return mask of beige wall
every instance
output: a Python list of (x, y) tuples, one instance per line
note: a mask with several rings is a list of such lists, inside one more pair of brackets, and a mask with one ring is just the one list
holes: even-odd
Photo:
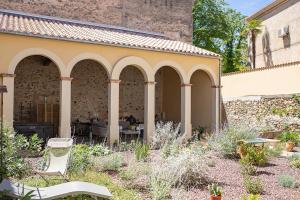
[(300, 93), (300, 86), (299, 82), (300, 72), (300, 64), (290, 66), (267, 69), (250, 72), (227, 75), (222, 77), (222, 84), (223, 86), (222, 91), (222, 95), (224, 99), (235, 97), (249, 96), (256, 95), (270, 95), (289, 94)]
[(0, 44), (1, 42), (0, 53), (1, 57), (0, 62), (0, 73), (14, 73), (15, 66), (19, 61), (19, 59), (29, 54), (40, 54), (51, 58), (58, 66), (61, 70), (61, 76), (69, 76), (72, 69), (78, 60), (90, 58), (96, 60), (104, 64), (105, 60), (105, 66), (111, 74), (114, 65), (123, 58), (133, 56), (138, 57), (145, 60), (154, 71), (158, 69), (162, 66), (172, 66), (180, 72), (183, 81), (188, 82), (188, 73), (199, 68), (207, 71), (214, 80), (215, 83), (218, 83), (218, 73), (219, 65), (218, 67), (219, 60), (216, 58), (212, 58), (200, 56), (180, 55), (182, 54), (151, 51), (102, 45), (91, 44), (48, 39), (13, 35), (0, 33)]
[(201, 71), (196, 71), (193, 75), (191, 79), (192, 88), (191, 89), (191, 98), (192, 104), (191, 113), (192, 127), (197, 127), (199, 126), (211, 129), (213, 124), (213, 111), (212, 113), (213, 107), (213, 96), (212, 85), (211, 81), (209, 77), (205, 72)]
[[(278, 7), (270, 13), (258, 19), (262, 20), (262, 33), (258, 35), (256, 42), (256, 52), (257, 50), (256, 66), (257, 68), (262, 67), (271, 66), (300, 60), (300, 1), (296, 0), (290, 0), (284, 4)], [(288, 37), (282, 38), (278, 37), (278, 30), (288, 24), (290, 34)]]
[[(151, 134), (153, 130), (154, 119), (154, 84), (156, 72), (163, 66), (169, 66), (175, 69), (180, 78), (180, 84), (183, 84), (177, 94), (169, 94), (177, 97), (179, 94), (181, 98), (181, 107), (174, 112), (180, 112), (183, 130), (190, 136), (190, 117), (191, 113), (190, 108), (190, 79), (194, 72), (200, 69), (208, 73), (214, 85), (218, 86), (219, 59), (211, 57), (187, 55), (181, 54), (120, 47), (58, 40), (5, 34), (0, 33), (0, 53), (1, 57), (0, 62), (0, 71), (2, 79), (2, 83), (8, 86), (8, 92), (4, 97), (4, 119), (12, 126), (13, 105), (14, 97), (14, 77), (15, 69), (21, 60), (31, 55), (41, 55), (49, 58), (55, 63), (59, 70), (61, 78), (60, 87), (60, 104), (60, 133), (62, 137), (69, 137), (70, 132), (71, 110), (71, 80), (70, 76), (74, 66), (81, 60), (90, 59), (97, 61), (108, 71), (110, 82), (108, 96), (109, 123), (110, 140), (111, 144), (118, 139), (119, 96), (119, 80), (123, 70), (128, 66), (134, 66), (140, 70), (146, 83), (144, 109), (148, 110), (145, 113), (144, 118), (148, 123), (146, 123), (147, 134)], [(213, 99), (215, 123), (217, 122), (218, 104), (217, 96)], [(170, 102), (174, 102), (172, 98), (168, 96)], [(139, 82), (143, 82), (141, 77)], [(121, 81), (120, 87), (123, 86)]]

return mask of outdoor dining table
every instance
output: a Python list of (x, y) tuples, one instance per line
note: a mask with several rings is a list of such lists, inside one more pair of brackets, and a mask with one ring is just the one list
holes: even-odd
[(276, 143), (280, 141), (275, 139), (274, 139), (258, 138), (254, 138), (256, 139), (242, 140), (238, 141), (244, 144), (255, 145), (260, 145), (264, 146), (267, 143)]

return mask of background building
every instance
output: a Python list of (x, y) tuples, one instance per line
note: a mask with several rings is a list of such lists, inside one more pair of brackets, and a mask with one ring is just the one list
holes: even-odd
[[(256, 68), (265, 67), (270, 67), (288, 63), (292, 63), (296, 62), (300, 60), (300, 0), (277, 0), (272, 3), (257, 12), (248, 18), (248, 20), (256, 19), (262, 21), (262, 26), (261, 33), (257, 36), (256, 43)], [(249, 43), (249, 52), (253, 52), (251, 50), (252, 45)], [(250, 61), (252, 61), (252, 55), (250, 54)]]
[(88, 21), (120, 26), (147, 31), (162, 33), (172, 39), (188, 42), (192, 42), (192, 12), (193, 0), (88, 0), (71, 0), (73, 1), (65, 0), (0, 0), (0, 8), (16, 10), (36, 14), (75, 19), (83, 21)]

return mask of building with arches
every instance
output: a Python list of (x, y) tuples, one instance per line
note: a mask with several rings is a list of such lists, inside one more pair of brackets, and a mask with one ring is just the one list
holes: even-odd
[(151, 33), (123, 28), (51, 17), (1, 10), (0, 15), (0, 63), (1, 83), (7, 86), (8, 92), (4, 94), (3, 105), (3, 116), (5, 123), (10, 126), (20, 123), (26, 124), (47, 122), (52, 124), (57, 130), (56, 136), (65, 137), (71, 137), (71, 123), (78, 120), (89, 120), (93, 118), (99, 118), (107, 123), (108, 138), (111, 144), (119, 141), (119, 119), (125, 116), (132, 115), (144, 124), (145, 140), (150, 141), (155, 127), (155, 118), (165, 121), (181, 122), (181, 131), (191, 138), (192, 127), (204, 127), (210, 130), (218, 130), (219, 126), (220, 88), (220, 59), (219, 55), (183, 42), (168, 39), (160, 34)]

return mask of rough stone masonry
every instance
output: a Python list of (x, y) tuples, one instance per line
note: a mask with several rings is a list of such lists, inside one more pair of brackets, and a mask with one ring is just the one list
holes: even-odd
[(0, 0), (0, 8), (4, 9), (8, 9), (38, 14), (57, 17), (67, 18), (85, 21), (95, 22), (107, 24), (148, 31), (162, 33), (172, 39), (188, 42), (192, 42), (192, 8), (194, 0)]
[(278, 132), (283, 130), (287, 127), (298, 130), (300, 130), (300, 98), (299, 94), (294, 95), (260, 96), (253, 99), (240, 99), (230, 100), (224, 101), (224, 114), (228, 124), (237, 124), (242, 122), (256, 129), (260, 132)]

